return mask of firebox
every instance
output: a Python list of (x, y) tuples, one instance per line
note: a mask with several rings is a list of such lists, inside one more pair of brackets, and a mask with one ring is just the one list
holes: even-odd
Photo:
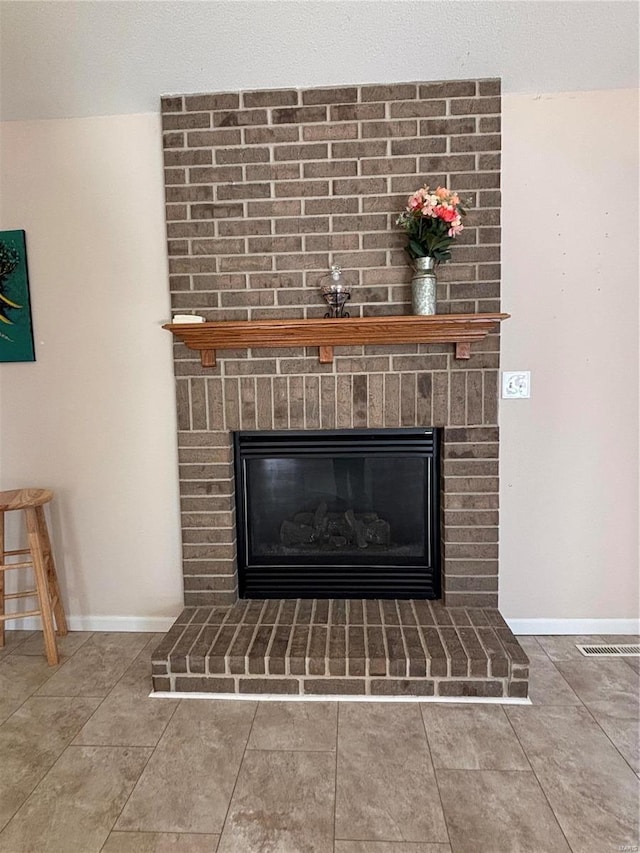
[(234, 432), (239, 581), (241, 598), (439, 598), (440, 592), (439, 495), (439, 432), (436, 428), (400, 429)]

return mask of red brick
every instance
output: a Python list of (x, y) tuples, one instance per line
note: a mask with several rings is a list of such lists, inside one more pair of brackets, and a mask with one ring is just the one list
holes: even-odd
[(274, 253), (287, 252), (300, 252), (302, 249), (302, 237), (290, 236), (270, 237), (258, 237), (248, 239), (248, 252)]
[(499, 151), (501, 147), (501, 136), (494, 134), (479, 134), (471, 136), (461, 136), (452, 138), (450, 144), (452, 153), (471, 151), (473, 152), (494, 151)]
[(221, 129), (208, 131), (195, 131), (187, 134), (187, 142), (190, 147), (207, 147), (219, 145), (228, 145), (239, 144), (241, 140), (241, 131), (237, 129)]
[(475, 158), (473, 154), (455, 155), (431, 156), (423, 157), (419, 158), (419, 171), (424, 172), (460, 172), (469, 170), (474, 168), (475, 164)]
[(298, 102), (298, 92), (293, 89), (282, 89), (278, 90), (259, 90), (246, 92), (242, 92), (243, 104), (246, 107), (295, 106)]
[(298, 180), (301, 176), (301, 165), (297, 162), (283, 163), (270, 163), (249, 165), (245, 166), (246, 181), (255, 181)]
[(333, 214), (339, 214), (356, 213), (358, 210), (358, 198), (349, 198), (342, 197), (338, 198), (305, 199), (304, 204), (304, 215)]
[(363, 215), (336, 215), (333, 220), (333, 230), (337, 232), (344, 231), (371, 231), (386, 230), (388, 223), (387, 216), (383, 214), (365, 214)]
[(248, 202), (247, 207), (248, 216), (252, 217), (256, 216), (265, 217), (299, 216), (302, 211), (302, 205), (300, 201), (296, 200), (279, 200), (277, 201), (264, 201)]
[(316, 269), (327, 270), (329, 267), (329, 257), (327, 254), (313, 253), (303, 253), (301, 254), (294, 254), (278, 256), (275, 257), (275, 264), (276, 270), (287, 270)]
[(501, 91), (501, 79), (489, 79), (487, 80), (482, 80), (478, 82), (478, 94), (482, 96), (493, 96), (500, 95)]
[(362, 120), (381, 119), (385, 117), (385, 105), (381, 103), (368, 103), (366, 104), (347, 104), (335, 106), (331, 106), (329, 112), (329, 117), (331, 121), (355, 121)]
[(204, 149), (182, 151), (168, 150), (164, 152), (164, 162), (165, 166), (206, 165), (212, 163), (212, 152)]
[(418, 131), (418, 126), (416, 121), (406, 121), (398, 120), (396, 121), (378, 121), (366, 122), (362, 124), (362, 138), (366, 139), (379, 137), (388, 138), (416, 136)]
[(244, 148), (218, 148), (215, 153), (216, 161), (219, 164), (248, 163), (268, 162), (270, 158), (270, 153), (268, 148)]
[(501, 116), (484, 116), (479, 118), (478, 129), (480, 133), (499, 133), (501, 130)]
[(267, 111), (255, 109), (256, 110), (238, 110), (218, 112), (213, 112), (213, 126), (223, 128), (253, 125), (260, 125), (267, 124), (268, 118)]
[(163, 148), (182, 148), (185, 144), (185, 137), (184, 133), (176, 132), (163, 133)]
[(302, 104), (309, 105), (344, 103), (349, 103), (357, 101), (358, 97), (358, 90), (354, 87), (332, 88), (323, 89), (315, 88), (302, 91)]
[(271, 194), (271, 189), (269, 183), (241, 183), (236, 185), (232, 184), (221, 184), (216, 187), (216, 197), (220, 200), (269, 198)]
[(498, 97), (480, 97), (468, 99), (464, 98), (456, 99), (451, 101), (451, 115), (472, 115), (492, 113), (499, 114), (501, 109), (501, 99)]
[(274, 188), (276, 198), (289, 197), (322, 196), (329, 196), (329, 183), (325, 181), (302, 181), (300, 182), (293, 181), (282, 183), (275, 183)]
[(275, 221), (275, 229), (277, 234), (316, 233), (328, 232), (329, 228), (329, 221), (328, 217), (314, 217), (308, 216), (300, 218), (280, 218)]
[(358, 135), (358, 124), (331, 124), (323, 123), (314, 125), (304, 126), (302, 129), (302, 138), (306, 141), (328, 141), (356, 139)]
[(335, 158), (354, 158), (385, 156), (387, 153), (387, 140), (361, 140), (353, 142), (333, 142), (331, 146), (331, 155)]
[(382, 193), (387, 190), (387, 185), (386, 178), (375, 178), (337, 179), (333, 181), (333, 195), (352, 195)]
[(314, 160), (328, 158), (328, 146), (325, 144), (316, 144), (314, 145), (296, 145), (276, 146), (274, 149), (274, 158), (276, 161), (289, 160)]
[(395, 102), (390, 105), (390, 116), (392, 119), (399, 118), (420, 118), (430, 116), (440, 116), (445, 115), (446, 109), (446, 101), (442, 100), (416, 100), (405, 102)]
[(163, 130), (185, 130), (197, 128), (207, 128), (211, 126), (211, 113), (200, 113), (174, 114), (164, 114), (162, 117), (162, 126)]
[(211, 219), (235, 217), (242, 216), (243, 212), (242, 204), (215, 204), (210, 203), (206, 204), (193, 204), (189, 206), (191, 219)]
[(462, 97), (473, 97), (476, 93), (476, 82), (471, 80), (469, 81), (446, 81), (423, 84), (418, 87), (418, 98), (439, 98)]
[(393, 85), (370, 85), (361, 87), (361, 98), (363, 102), (374, 101), (406, 100), (417, 97), (417, 86), (414, 84), (397, 84)]
[(239, 108), (239, 95), (236, 93), (217, 93), (210, 94), (186, 96), (185, 101), (185, 107), (187, 111), (200, 111), (231, 110)]
[(391, 154), (395, 157), (416, 154), (445, 153), (448, 141), (444, 138), (428, 137), (422, 136), (421, 138), (415, 139), (397, 139), (391, 141)]
[(416, 158), (406, 158), (393, 157), (389, 158), (361, 159), (361, 175), (367, 175), (410, 174), (416, 173)]
[(323, 122), (327, 120), (327, 109), (323, 106), (313, 106), (311, 107), (297, 107), (277, 109), (272, 110), (272, 120), (274, 125), (319, 122)]
[(198, 239), (192, 241), (191, 245), (192, 255), (199, 255), (222, 254), (240, 253), (245, 251), (245, 242), (241, 239)]
[(242, 181), (242, 168), (239, 166), (218, 166), (216, 167), (194, 167), (189, 170), (189, 176), (191, 184), (202, 183), (213, 183), (231, 181)]
[(186, 183), (186, 171), (183, 169), (164, 169), (165, 184), (166, 186), (178, 184), (182, 185)]
[(271, 233), (272, 224), (270, 219), (261, 220), (257, 219), (241, 219), (243, 220), (220, 221), (217, 226), (219, 235), (222, 237), (229, 236), (266, 235)]
[(184, 109), (184, 101), (182, 96), (163, 96), (161, 99), (161, 110), (163, 113), (172, 112), (182, 112)]
[(296, 142), (299, 138), (299, 127), (248, 127), (243, 130), (245, 143), (249, 145), (256, 144), (266, 144), (287, 143)]
[(213, 188), (210, 186), (187, 186), (183, 187), (166, 187), (166, 202), (205, 201), (211, 201), (213, 198)]
[(357, 161), (354, 160), (350, 161), (335, 161), (303, 163), (303, 173), (305, 178), (342, 177), (353, 176), (357, 175)]

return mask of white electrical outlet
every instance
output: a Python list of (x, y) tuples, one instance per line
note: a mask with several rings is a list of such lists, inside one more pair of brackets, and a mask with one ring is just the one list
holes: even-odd
[(502, 376), (502, 399), (529, 398), (531, 385), (530, 376), (530, 371), (503, 371)]

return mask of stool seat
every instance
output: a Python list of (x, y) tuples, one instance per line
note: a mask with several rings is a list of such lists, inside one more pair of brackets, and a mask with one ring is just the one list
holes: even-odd
[(4, 491), (0, 491), (0, 511), (10, 511), (39, 506), (51, 501), (53, 497), (53, 492), (48, 489), (28, 488), (26, 489), (20, 489)]
[[(53, 500), (53, 493), (50, 489), (27, 488), (0, 492), (0, 647), (4, 646), (4, 627), (6, 621), (39, 615), (42, 621), (45, 649), (49, 665), (56, 665), (59, 660), (55, 634), (64, 635), (68, 632), (43, 505)], [(23, 511), (28, 539), (28, 547), (10, 550), (5, 547), (5, 512)], [(9, 593), (5, 591), (4, 575), (7, 571), (32, 569), (35, 577), (35, 589)], [(33, 609), (5, 613), (5, 601), (23, 598), (37, 598), (39, 607)], [(22, 555), (26, 555), (28, 559), (13, 560)]]

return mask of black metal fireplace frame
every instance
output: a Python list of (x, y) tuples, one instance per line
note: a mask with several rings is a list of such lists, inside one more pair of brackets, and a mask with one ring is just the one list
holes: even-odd
[[(239, 590), (241, 598), (291, 597), (296, 598), (441, 598), (440, 497), (441, 485), (440, 470), (441, 429), (430, 427), (423, 428), (281, 431), (237, 431), (233, 433)], [(323, 447), (312, 452), (313, 457), (335, 458), (336, 451), (352, 455), (376, 453), (390, 458), (401, 453), (426, 458), (425, 504), (427, 508), (426, 529), (426, 565), (378, 566), (372, 560), (370, 565), (323, 565), (321, 561), (313, 561), (313, 577), (300, 578), (300, 569), (308, 569), (310, 564), (268, 565), (249, 562), (249, 539), (247, 509), (246, 461), (254, 457), (305, 457), (305, 450), (320, 438)], [(372, 580), (363, 585), (363, 569), (369, 572)]]

